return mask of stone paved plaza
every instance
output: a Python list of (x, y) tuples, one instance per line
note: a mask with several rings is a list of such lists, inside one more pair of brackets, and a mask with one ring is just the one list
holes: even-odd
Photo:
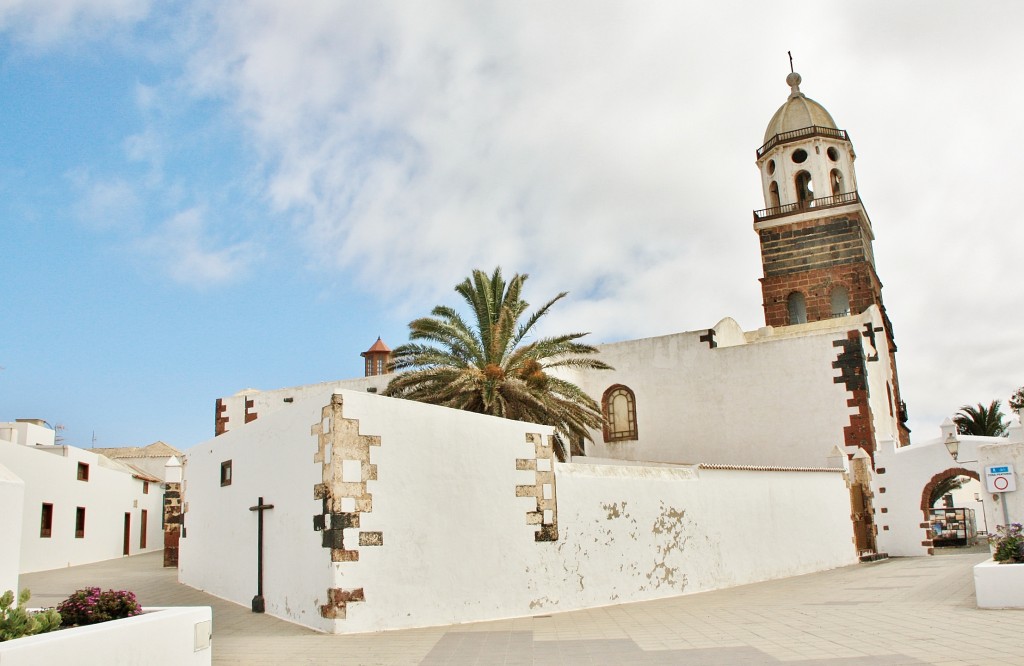
[(852, 566), (816, 574), (669, 599), (492, 622), (357, 635), (326, 635), (267, 616), (252, 614), (249, 609), (177, 584), (174, 570), (162, 569), (160, 552), (101, 563), (20, 576), (21, 586), (33, 589), (32, 605), (53, 605), (81, 586), (135, 590), (143, 605), (211, 605), (214, 612), (214, 664), (433, 664), (555, 664), (562, 666), (601, 664), (832, 664), (857, 665), (934, 664), (1024, 664), (1024, 611), (977, 610), (975, 604), (971, 566), (987, 558), (987, 549), (976, 549), (922, 558), (904, 558)]

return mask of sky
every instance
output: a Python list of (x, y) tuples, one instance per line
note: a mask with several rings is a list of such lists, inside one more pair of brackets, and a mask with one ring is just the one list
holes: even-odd
[(392, 347), (407, 341), (407, 323), (440, 303), (458, 305), (452, 288), (476, 267), (530, 274), (526, 298), (538, 305), (563, 290), (571, 292), (541, 323), (541, 332), (589, 331), (592, 344), (703, 329), (731, 316), (747, 331), (763, 326), (760, 256), (751, 211), (765, 206), (754, 156), (773, 112), (787, 99), (790, 50), (805, 94), (824, 105), (853, 141), (859, 190), (875, 230), (875, 260), (896, 338), (901, 387), (915, 441), (938, 436), (938, 424), (964, 404), (1006, 399), (1024, 380), (1024, 293), (1019, 286), (1024, 235), (1018, 195), (1024, 182), (1023, 2), (909, 2), (808, 3), (574, 2), (342, 2), (83, 0), (0, 0), (0, 421), (35, 417), (63, 427), (64, 442), (84, 447), (144, 445), (160, 439), (183, 450), (213, 436), (215, 399), (248, 388), (268, 389), (362, 376), (361, 353), (380, 336)]

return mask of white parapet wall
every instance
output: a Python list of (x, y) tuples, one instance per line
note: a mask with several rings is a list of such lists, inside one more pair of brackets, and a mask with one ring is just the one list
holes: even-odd
[(205, 666), (211, 664), (212, 611), (210, 607), (187, 607), (157, 608), (147, 608), (143, 615), (81, 627), (70, 628), (0, 643), (0, 663), (4, 666), (38, 666), (42, 664), (74, 664), (78, 666), (125, 666), (143, 664), (150, 666)]
[(550, 428), (357, 392), (311, 396), (191, 449), (185, 484), (185, 534), (180, 547), (180, 581), (248, 606), (257, 586), (257, 499), (275, 507), (264, 512), (264, 594), (268, 613), (327, 632), (348, 633), (515, 617), (677, 595), (838, 567), (855, 562), (848, 492), (842, 472), (702, 468), (694, 466), (592, 462), (554, 463), (549, 444)]

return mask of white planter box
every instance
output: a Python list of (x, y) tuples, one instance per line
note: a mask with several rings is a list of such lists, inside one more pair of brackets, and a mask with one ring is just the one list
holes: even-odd
[(997, 563), (991, 559), (974, 567), (974, 579), (977, 603), (978, 608), (1007, 609), (1024, 609), (1024, 564), (1007, 564)]
[(138, 616), (91, 625), (60, 630), (0, 643), (0, 663), (4, 666), (37, 666), (41, 664), (73, 664), (85, 666), (116, 666), (129, 664), (203, 666), (211, 664), (212, 611), (210, 607), (176, 607), (158, 608), (150, 607)]

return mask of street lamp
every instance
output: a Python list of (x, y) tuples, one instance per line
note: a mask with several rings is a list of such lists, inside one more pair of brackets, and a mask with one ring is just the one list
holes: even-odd
[(946, 438), (944, 443), (953, 460), (957, 462), (958, 456), (959, 441), (955, 433), (951, 432)]

